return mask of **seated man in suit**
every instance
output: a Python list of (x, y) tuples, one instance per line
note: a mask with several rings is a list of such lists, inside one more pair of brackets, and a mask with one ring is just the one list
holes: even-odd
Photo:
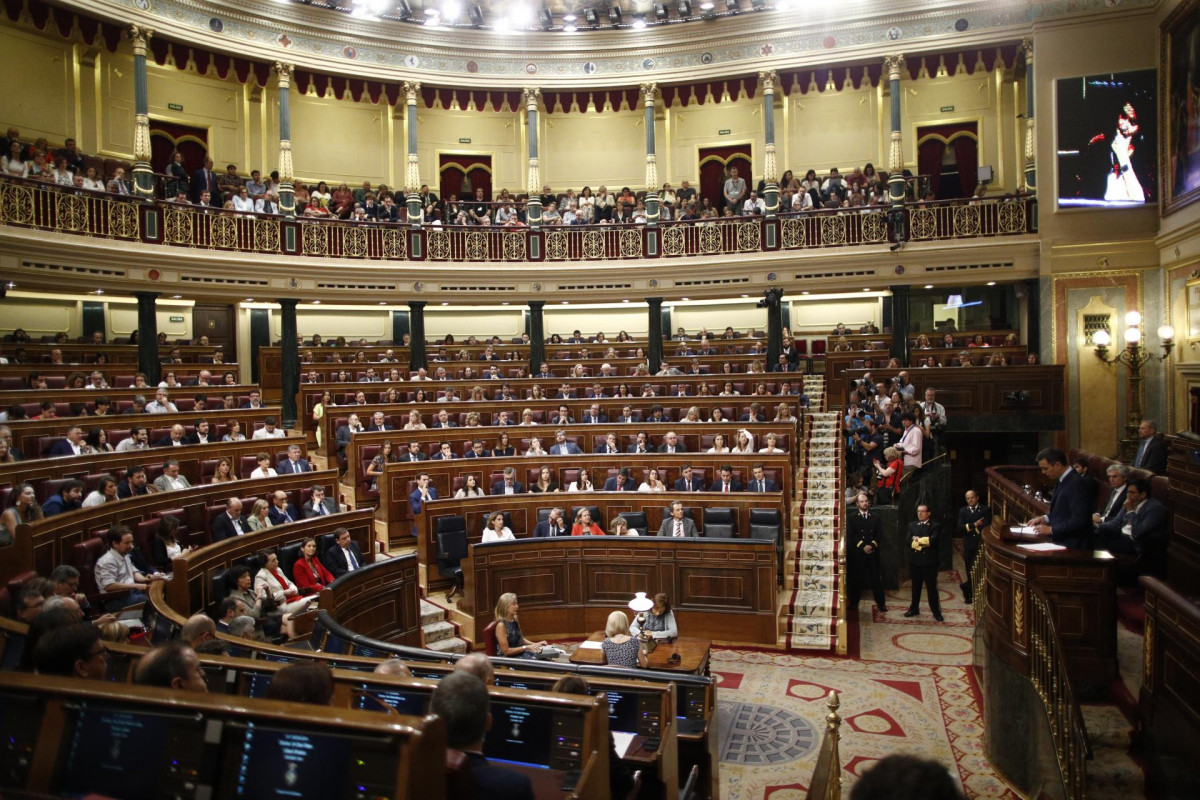
[[(587, 424), (608, 423), (608, 416), (600, 412), (600, 407), (598, 403), (593, 403), (583, 417), (583, 423)], [(562, 425), (567, 423), (558, 423)]]
[(301, 450), (300, 446), (294, 444), (289, 446), (286, 458), (278, 462), (276, 473), (280, 475), (287, 474), (297, 474), (314, 470), (309, 462), (301, 456)]
[(616, 454), (621, 451), (617, 443), (617, 438), (615, 433), (608, 433), (604, 443), (597, 445), (594, 452), (598, 454)]
[(1036, 517), (1027, 523), (1043, 535), (1050, 535), (1053, 542), (1074, 549), (1091, 549), (1092, 529), (1090, 490), (1085, 479), (1069, 466), (1065, 453), (1058, 448), (1048, 448), (1037, 453), (1037, 463), (1043, 474), (1055, 483), (1049, 514)]
[(349, 572), (362, 568), (364, 564), (363, 554), (357, 542), (353, 541), (349, 531), (345, 527), (334, 530), (335, 544), (327, 549), (321, 559), (335, 579)]
[(186, 437), (186, 444), (206, 444), (219, 440), (211, 430), (210, 423), (204, 419), (197, 419), (194, 425), (194, 433)]
[(675, 431), (669, 431), (664, 437), (663, 443), (658, 448), (658, 452), (663, 453), (687, 453), (687, 448), (679, 440)]
[(630, 453), (643, 454), (652, 452), (653, 448), (648, 444), (648, 436), (646, 432), (642, 431), (636, 434), (636, 439), (635, 443), (631, 444), (626, 448), (626, 452)]
[(325, 497), (325, 489), (321, 486), (313, 486), (311, 490), (311, 499), (302, 506), (302, 513), (305, 519), (321, 516), (336, 514), (340, 511), (337, 503), (334, 499)]
[(271, 497), (272, 502), (267, 514), (273, 526), (298, 521), (301, 517), (292, 504), (288, 502), (288, 494), (281, 490), (276, 490)]
[(492, 724), (488, 692), (481, 679), (465, 671), (454, 671), (439, 681), (430, 701), (430, 711), (446, 722), (446, 747), (459, 750), (467, 756), (470, 774), (477, 789), (477, 796), (485, 796), (492, 800), (535, 800), (530, 777), (506, 768), (491, 765), (482, 753), (484, 736)]
[(416, 441), (409, 441), (407, 451), (400, 455), (398, 460), (402, 462), (411, 462), (428, 460), (428, 456), (420, 450), (420, 443)]
[(502, 479), (494, 483), (491, 489), (491, 495), (521, 494), (525, 492), (525, 487), (521, 482), (517, 480), (515, 467), (506, 467), (504, 471)]
[(471, 448), (464, 455), (465, 458), (485, 458), (492, 457), (492, 452), (484, 447), (484, 442), (480, 439), (474, 439), (471, 444)]
[(1127, 483), (1131, 468), (1125, 465), (1113, 463), (1107, 467), (1106, 472), (1110, 487), (1110, 493), (1102, 510), (1092, 514), (1093, 523), (1098, 526), (1121, 516), (1126, 501)]
[(154, 481), (154, 485), (158, 491), (169, 491), (180, 490), (190, 488), (190, 484), (187, 478), (180, 474), (180, 465), (178, 461), (171, 459), (164, 463), (163, 474)]
[(640, 415), (636, 415), (636, 417), (631, 405), (626, 405), (622, 407), (620, 415), (613, 421), (617, 423), (621, 423), (630, 424), (639, 420)]
[(234, 497), (227, 500), (225, 511), (214, 518), (211, 524), (212, 541), (216, 542), (243, 535), (251, 531), (246, 520), (242, 515), (242, 503), (240, 499)]
[(383, 411), (375, 411), (372, 416), (372, 421), (367, 430), (371, 432), (395, 430), (395, 426), (387, 421), (386, 416)]
[(433, 423), (432, 427), (437, 428), (450, 428), (457, 427), (457, 423), (450, 419), (448, 411), (444, 408), (438, 410), (435, 422)]
[(549, 424), (558, 425), (572, 425), (574, 422), (570, 415), (568, 407), (564, 405), (560, 405), (557, 411), (552, 417)]
[(148, 483), (146, 470), (144, 466), (137, 465), (127, 470), (125, 478), (118, 483), (118, 498), (125, 499), (130, 497), (147, 495), (155, 491), (154, 487)]
[(682, 476), (674, 482), (674, 491), (697, 492), (704, 490), (703, 482), (701, 478), (694, 474), (691, 464), (685, 464), (682, 469)]
[(742, 492), (744, 487), (741, 482), (733, 478), (732, 467), (728, 465), (721, 465), (719, 478), (712, 483), (709, 491), (720, 492)]
[(621, 467), (617, 475), (607, 479), (603, 488), (604, 491), (628, 491), (632, 492), (637, 490), (638, 484), (630, 475), (630, 471), (628, 467)]
[(1166, 473), (1168, 453), (1166, 444), (1159, 436), (1156, 422), (1149, 420), (1141, 420), (1138, 430), (1140, 440), (1132, 466), (1150, 471), (1157, 475), (1162, 475)]
[(747, 422), (763, 422), (768, 421), (762, 411), (761, 403), (754, 402), (747, 413), (741, 415), (740, 421)]
[(447, 460), (454, 459), (455, 455), (452, 451), (451, 444), (448, 442), (442, 441), (439, 446), (439, 452), (433, 455), (430, 460)]
[(352, 434), (365, 431), (357, 415), (353, 413), (349, 415), (347, 424), (339, 427), (335, 434), (335, 439), (337, 448), (338, 456), (344, 458), (346, 448), (350, 442)]
[(1169, 536), (1169, 517), (1166, 507), (1157, 499), (1150, 497), (1150, 485), (1149, 480), (1138, 478), (1128, 482), (1126, 489), (1126, 500), (1120, 514), (1113, 519), (1099, 525), (1097, 529), (1097, 546), (1104, 548), (1115, 554), (1124, 554), (1137, 556), (1137, 574), (1149, 574), (1160, 578), (1165, 576), (1167, 543)]
[(753, 477), (748, 488), (753, 492), (774, 492), (779, 491), (778, 483), (772, 479), (766, 477), (764, 467), (761, 463), (755, 463), (752, 468), (752, 473)]
[(552, 455), (581, 455), (582, 451), (577, 444), (567, 441), (566, 434), (564, 430), (558, 430), (555, 435), (556, 443), (550, 447), (549, 452)]
[(238, 617), (245, 615), (245, 605), (240, 599), (232, 597), (226, 597), (218, 604), (217, 615), (217, 619), (215, 625), (217, 631), (223, 633), (229, 634), (229, 626), (232, 621)]
[(176, 424), (172, 426), (168, 435), (162, 438), (155, 443), (155, 447), (180, 447), (188, 444), (184, 426), (180, 424)]
[(68, 430), (65, 438), (54, 442), (49, 451), (48, 457), (54, 458), (61, 457), (78, 456), (83, 454), (85, 443), (82, 428), (78, 426), (71, 426)]
[(788, 354), (784, 353), (781, 353), (777, 363), (770, 366), (770, 371), (775, 372), (793, 372), (797, 370), (797, 366), (789, 361)]
[(416, 488), (409, 494), (410, 506), (414, 519), (412, 533), (414, 537), (418, 534), (416, 516), (421, 513), (426, 502), (439, 499), (439, 494), (437, 488), (431, 484), (430, 475), (426, 472), (422, 472), (418, 475)]
[(554, 507), (549, 513), (547, 520), (538, 523), (535, 527), (533, 537), (540, 538), (567, 536), (570, 534), (570, 530), (565, 524), (564, 517), (565, 513), (563, 508), (559, 507)]
[(661, 537), (682, 538), (686, 537), (694, 538), (699, 535), (694, 521), (685, 515), (683, 502), (676, 501), (671, 504), (671, 515), (664, 519), (657, 534)]

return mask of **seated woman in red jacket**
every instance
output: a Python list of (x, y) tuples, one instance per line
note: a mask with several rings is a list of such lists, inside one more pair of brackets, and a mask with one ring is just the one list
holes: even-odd
[(325, 567), (316, 556), (317, 550), (316, 539), (308, 538), (303, 543), (301, 549), (302, 557), (296, 560), (293, 569), (293, 579), (301, 594), (306, 595), (317, 593), (334, 580), (334, 576)]
[(592, 521), (589, 508), (581, 508), (577, 514), (576, 519), (571, 531), (571, 536), (592, 535), (605, 535), (605, 533), (599, 525)]

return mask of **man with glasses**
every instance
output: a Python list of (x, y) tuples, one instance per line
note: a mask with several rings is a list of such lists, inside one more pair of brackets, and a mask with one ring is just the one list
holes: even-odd
[(84, 621), (48, 630), (38, 641), (34, 653), (34, 664), (38, 674), (80, 678), (88, 680), (105, 680), (108, 666), (108, 651), (100, 637), (100, 631), (93, 625)]

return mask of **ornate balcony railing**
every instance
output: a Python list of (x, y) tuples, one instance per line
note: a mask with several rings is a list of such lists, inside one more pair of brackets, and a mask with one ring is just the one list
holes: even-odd
[(0, 225), (185, 248), (303, 257), (383, 261), (436, 262), (546, 262), (634, 260), (887, 245), (900, 241), (917, 242), (1006, 237), (1037, 233), (1036, 199), (1028, 196), (912, 204), (899, 209), (869, 208), (793, 213), (774, 218), (740, 217), (646, 225), (549, 226), (536, 230), (504, 227), (412, 226), (402, 223), (357, 222), (259, 215), (158, 201), (146, 202), (131, 197), (0, 177)]

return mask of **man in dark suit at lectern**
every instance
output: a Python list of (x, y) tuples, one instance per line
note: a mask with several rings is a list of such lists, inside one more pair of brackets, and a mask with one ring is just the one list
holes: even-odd
[(1049, 534), (1053, 542), (1073, 549), (1090, 550), (1093, 528), (1091, 494), (1088, 479), (1081, 476), (1070, 467), (1063, 451), (1056, 448), (1049, 448), (1037, 453), (1037, 463), (1043, 474), (1055, 482), (1049, 514), (1036, 517), (1027, 523), (1042, 534)]

